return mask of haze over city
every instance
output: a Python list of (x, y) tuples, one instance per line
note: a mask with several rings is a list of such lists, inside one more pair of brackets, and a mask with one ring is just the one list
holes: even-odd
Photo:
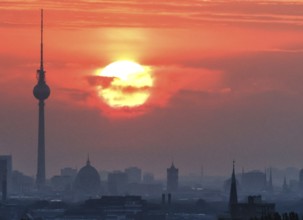
[[(0, 64), (1, 68), (0, 89), (1, 114), (0, 134), (0, 154), (12, 154), (14, 159), (13, 167), (29, 175), (36, 175), (37, 153), (38, 107), (37, 101), (33, 96), (32, 90), (36, 82), (36, 71), (39, 67), (40, 51), (40, 9), (44, 7), (44, 65), (47, 83), (51, 89), (51, 95), (45, 105), (46, 174), (49, 178), (66, 166), (79, 168), (85, 165), (88, 153), (93, 165), (100, 170), (114, 170), (137, 165), (144, 170), (154, 172), (157, 176), (164, 177), (167, 168), (173, 160), (179, 169), (179, 174), (199, 173), (202, 165), (206, 175), (230, 175), (232, 159), (237, 161), (238, 171), (243, 167), (247, 170), (274, 167), (282, 168), (291, 166), (302, 168), (303, 140), (301, 133), (303, 129), (302, 78), (303, 64), (302, 60), (303, 38), (303, 1), (224, 1), (174, 0), (164, 1), (130, 1), (76, 1), (72, 2), (50, 1), (5, 1), (0, 3)], [(148, 87), (148, 99), (140, 106), (119, 108), (110, 106), (97, 88), (104, 85), (98, 74), (106, 66), (118, 60), (131, 60), (147, 68), (153, 80)], [(133, 92), (121, 87), (126, 97)]]

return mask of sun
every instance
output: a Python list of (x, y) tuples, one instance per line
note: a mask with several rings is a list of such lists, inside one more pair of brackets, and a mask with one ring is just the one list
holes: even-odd
[(101, 83), (97, 88), (98, 94), (104, 101), (108, 105), (113, 108), (122, 108), (126, 107), (130, 108), (137, 107), (143, 105), (147, 101), (151, 94), (150, 91), (154, 83), (150, 68), (139, 64), (133, 61), (122, 60), (114, 62), (108, 65), (97, 73), (103, 83)]

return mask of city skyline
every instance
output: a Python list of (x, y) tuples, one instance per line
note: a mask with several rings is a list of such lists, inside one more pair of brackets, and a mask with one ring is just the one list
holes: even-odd
[[(47, 177), (54, 175), (63, 167), (81, 167), (89, 152), (93, 165), (103, 170), (117, 170), (132, 166), (137, 166), (161, 176), (165, 175), (166, 168), (174, 161), (181, 173), (199, 172), (202, 164), (207, 174), (226, 175), (230, 170), (230, 161), (236, 160), (238, 165), (247, 169), (263, 169), (267, 167), (303, 167), (303, 139), (301, 133), (303, 126), (302, 78), (303, 66), (301, 61), (303, 40), (303, 1), (270, 1), (262, 0), (242, 2), (234, 1), (203, 1), (193, 0), (179, 4), (172, 0), (166, 3), (154, 2), (120, 1), (99, 3), (82, 0), (72, 3), (56, 1), (35, 2), (9, 1), (0, 5), (0, 27), (4, 30), (0, 38), (1, 96), (0, 154), (13, 154), (15, 168), (33, 176), (36, 171), (37, 106), (31, 92), (32, 86), (36, 83), (35, 72), (39, 64), (40, 8), (45, 9), (45, 67), (48, 73), (47, 80), (52, 89), (52, 98), (47, 102), (46, 117), (46, 157)], [(150, 89), (150, 96), (145, 104), (137, 108), (114, 109), (106, 104), (95, 87), (100, 86), (96, 73), (110, 63), (124, 59), (131, 60), (151, 69), (154, 84)]]

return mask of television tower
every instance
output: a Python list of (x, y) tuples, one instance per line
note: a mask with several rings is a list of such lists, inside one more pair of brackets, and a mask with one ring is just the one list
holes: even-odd
[(37, 81), (38, 81), (36, 86), (35, 86), (33, 90), (33, 94), (35, 98), (39, 100), (39, 111), (38, 134), (38, 153), (37, 166), (36, 185), (38, 189), (42, 189), (45, 184), (46, 177), (45, 170), (45, 138), (44, 111), (44, 100), (45, 100), (49, 97), (50, 93), (50, 89), (45, 80), (45, 71), (43, 65), (43, 9), (41, 9), (41, 33), (40, 56), (40, 69), (37, 70), (37, 75), (36, 73)]

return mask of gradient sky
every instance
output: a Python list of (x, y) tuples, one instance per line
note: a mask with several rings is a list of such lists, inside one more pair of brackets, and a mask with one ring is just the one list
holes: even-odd
[[(59, 173), (60, 168), (68, 166), (80, 168), (85, 162), (88, 152), (96, 169), (112, 170), (134, 165), (163, 177), (173, 158), (182, 175), (191, 172), (199, 173), (202, 164), (206, 174), (229, 175), (231, 167), (231, 160), (236, 159), (238, 169), (263, 169), (270, 166), (282, 167), (291, 166), (303, 167), (303, 1), (269, 0), (173, 0), (159, 1), (155, 0), (59, 1), (21, 1), (8, 0), (0, 2), (0, 154), (13, 154), (14, 168), (31, 175), (36, 174), (36, 165), (38, 104), (31, 92), (36, 82), (35, 74), (39, 66), (39, 37), (40, 8), (44, 8), (45, 34), (45, 66), (48, 84), (51, 89), (51, 96), (46, 102), (46, 130), (47, 176)], [(142, 108), (114, 111), (104, 105), (97, 95), (96, 86), (92, 77), (98, 69), (119, 59), (131, 59), (151, 68), (155, 82), (150, 99)]]

